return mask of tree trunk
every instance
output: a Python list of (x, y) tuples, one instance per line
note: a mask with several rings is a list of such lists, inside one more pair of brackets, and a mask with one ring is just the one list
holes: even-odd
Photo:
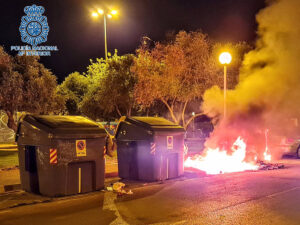
[(7, 127), (13, 130), (14, 130), (15, 133), (17, 130), (17, 125), (14, 120), (14, 113), (9, 111), (6, 111), (6, 113), (8, 117)]
[(130, 105), (128, 111), (128, 117), (131, 117), (131, 113), (132, 109)]
[(182, 123), (184, 128), (186, 126), (185, 119), (185, 114), (186, 108), (188, 104), (188, 101), (185, 101), (183, 109), (181, 114), (182, 118)]
[(121, 117), (122, 115), (117, 105), (115, 105), (116, 110), (119, 116)]
[(173, 109), (172, 108), (174, 107), (170, 107), (168, 103), (166, 103), (168, 102), (163, 99), (160, 100), (165, 104), (169, 111), (174, 123), (178, 124), (178, 121), (175, 116), (174, 113)]

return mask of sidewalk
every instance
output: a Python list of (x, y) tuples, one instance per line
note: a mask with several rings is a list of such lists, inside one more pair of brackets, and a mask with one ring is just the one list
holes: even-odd
[(106, 158), (105, 167), (105, 176), (106, 178), (113, 177), (117, 177), (118, 175), (118, 162), (116, 157), (114, 157), (112, 158), (107, 156)]
[(13, 185), (20, 184), (20, 182), (19, 169), (15, 167), (13, 168), (4, 168), (0, 170), (0, 193), (1, 193), (5, 192), (4, 187), (6, 185)]

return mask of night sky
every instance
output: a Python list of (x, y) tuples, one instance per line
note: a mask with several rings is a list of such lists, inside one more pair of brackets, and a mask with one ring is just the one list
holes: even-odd
[(256, 35), (256, 27), (255, 14), (265, 6), (264, 0), (125, 0), (121, 1), (69, 0), (1, 0), (0, 7), (1, 12), (0, 29), (0, 45), (3, 45), (8, 53), (13, 54), (10, 50), (10, 45), (27, 45), (21, 42), (19, 30), (21, 17), (25, 15), (24, 7), (34, 4), (44, 6), (50, 29), (47, 42), (40, 44), (49, 46), (54, 45), (59, 47), (59, 52), (53, 52), (51, 57), (42, 57), (41, 62), (55, 74), (60, 82), (70, 73), (75, 71), (84, 72), (89, 63), (89, 59), (104, 57), (103, 21), (99, 18), (97, 22), (91, 16), (91, 10), (104, 4), (116, 7), (120, 12), (118, 19), (112, 19), (107, 22), (108, 36), (108, 48), (111, 53), (117, 48), (120, 54), (133, 53), (138, 46), (142, 37), (147, 36), (156, 41), (164, 40), (167, 32), (183, 30), (190, 31), (201, 30), (209, 35), (212, 39), (223, 42), (230, 41), (245, 41), (254, 42)]

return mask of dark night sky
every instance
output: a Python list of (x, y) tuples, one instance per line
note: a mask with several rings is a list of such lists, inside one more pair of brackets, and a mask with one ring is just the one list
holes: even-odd
[[(107, 1), (109, 5), (116, 6), (121, 11), (118, 20), (108, 20), (108, 48), (112, 53), (114, 49), (118, 49), (119, 54), (133, 53), (138, 46), (142, 36), (147, 36), (156, 41), (164, 40), (166, 32), (184, 30), (188, 31), (200, 29), (209, 35), (212, 39), (220, 41), (255, 41), (256, 29), (255, 14), (265, 5), (263, 0), (124, 0), (120, 1)], [(41, 61), (58, 77), (60, 82), (70, 73), (75, 71), (84, 72), (90, 60), (99, 57), (104, 57), (103, 20), (97, 22), (91, 18), (90, 11), (94, 7), (103, 5), (105, 1), (85, 0), (1, 0), (0, 7), (1, 12), (0, 29), (0, 45), (4, 46), (7, 52), (15, 54), (9, 50), (11, 45), (26, 45), (21, 40), (19, 29), (21, 18), (24, 14), (24, 7), (33, 4), (44, 6), (50, 29), (47, 42), (40, 45), (57, 45), (60, 52), (53, 52), (51, 57), (42, 57)]]

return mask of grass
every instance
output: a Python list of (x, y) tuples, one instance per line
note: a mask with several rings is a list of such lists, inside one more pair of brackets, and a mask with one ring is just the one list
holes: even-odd
[(0, 151), (0, 168), (12, 167), (18, 165), (19, 165), (18, 156), (18, 152), (6, 151)]

